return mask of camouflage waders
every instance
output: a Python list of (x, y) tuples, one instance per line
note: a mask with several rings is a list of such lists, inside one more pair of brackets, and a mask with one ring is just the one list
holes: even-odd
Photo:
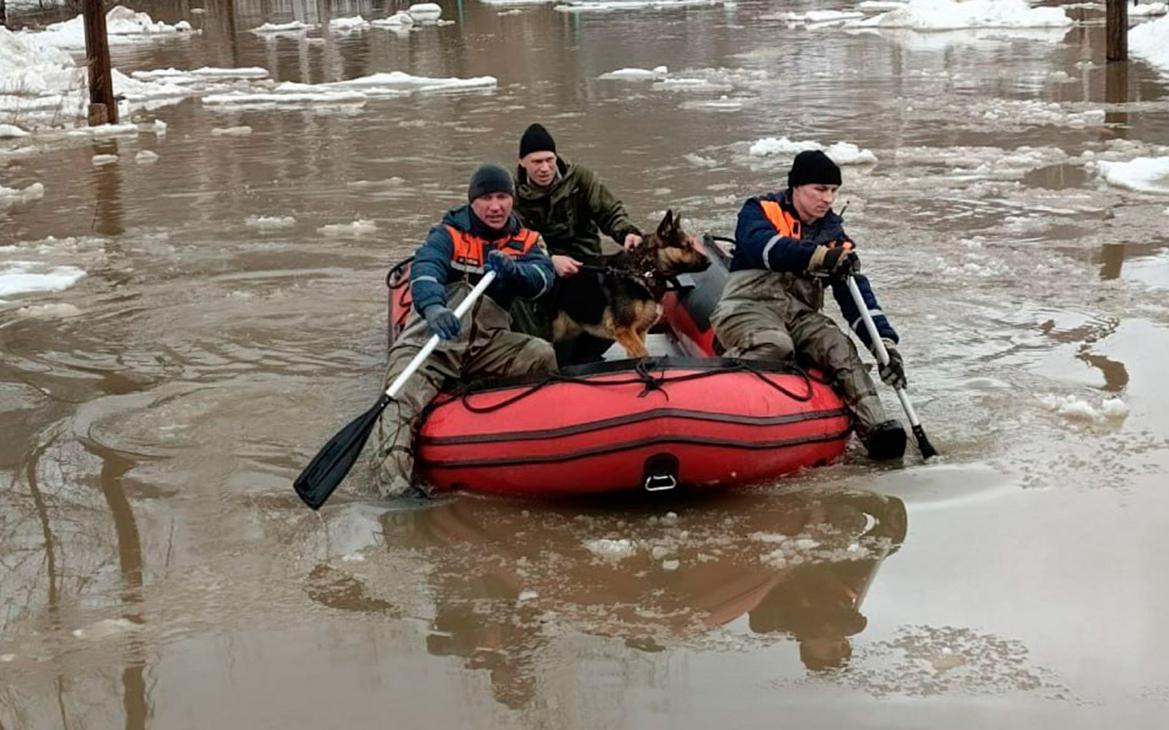
[[(462, 331), (455, 341), (440, 341), (439, 345), (404, 386), (397, 397), (382, 413), (378, 426), (378, 452), (373, 466), (379, 491), (383, 497), (400, 495), (410, 487), (414, 460), (412, 450), (417, 416), (436, 395), (446, 379), (508, 376), (557, 371), (553, 347), (546, 341), (510, 331), (511, 319), (508, 313), (487, 296), (482, 296), (473, 307), (470, 319), (464, 318)], [(407, 366), (431, 336), (425, 319), (413, 310), (410, 318), (391, 349), (383, 388), (387, 387)], [(470, 286), (461, 282), (447, 287), (448, 305), (453, 308), (470, 292)]]
[[(730, 274), (721, 298), (711, 317), (713, 331), (726, 349), (725, 357), (779, 361), (797, 359), (823, 370), (853, 416), (858, 437), (864, 439), (871, 428), (887, 419), (873, 381), (863, 364), (853, 341), (832, 319), (819, 311), (823, 298), (823, 289), (819, 283), (806, 276), (757, 270), (741, 270)], [(791, 291), (797, 291), (802, 297), (792, 296)]]

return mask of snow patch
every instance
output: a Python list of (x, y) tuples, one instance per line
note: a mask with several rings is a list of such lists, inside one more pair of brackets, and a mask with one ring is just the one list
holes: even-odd
[(4, 124), (0, 124), (0, 139), (9, 138), (20, 138), (29, 136), (28, 132), (14, 125)]
[[(192, 34), (192, 27), (185, 21), (180, 21), (174, 25), (154, 20), (148, 13), (137, 12), (120, 5), (109, 10), (106, 16), (108, 43), (112, 45), (138, 43), (159, 39), (186, 37)], [(40, 42), (60, 48), (77, 49), (85, 49), (85, 36), (83, 15), (78, 15), (67, 21), (51, 24), (42, 31), (21, 31), (37, 38)]]
[(1169, 74), (1169, 15), (1160, 19), (1142, 24), (1130, 30), (1128, 36), (1129, 48), (1132, 54), (1139, 57), (1151, 65), (1155, 66), (1163, 73)]

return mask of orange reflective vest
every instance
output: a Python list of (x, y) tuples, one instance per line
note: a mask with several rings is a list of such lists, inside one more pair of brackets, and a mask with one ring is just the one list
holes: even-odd
[(769, 222), (774, 226), (780, 236), (801, 239), (802, 229), (801, 222), (786, 210), (776, 201), (762, 200), (760, 205)]
[(511, 236), (492, 242), (470, 233), (462, 231), (449, 224), (446, 227), (451, 237), (453, 244), (451, 263), (452, 268), (470, 274), (484, 274), (487, 252), (493, 247), (515, 257), (525, 255), (535, 246), (539, 239), (539, 233), (522, 227)]

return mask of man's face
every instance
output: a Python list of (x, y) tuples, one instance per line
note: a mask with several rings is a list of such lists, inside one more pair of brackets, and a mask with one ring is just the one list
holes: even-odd
[(528, 179), (541, 187), (546, 187), (555, 179), (557, 158), (556, 153), (549, 151), (537, 151), (520, 158), (520, 164), (526, 172)]
[(798, 186), (792, 189), (792, 202), (802, 222), (806, 224), (811, 223), (824, 217), (833, 204), (837, 196), (839, 185), (812, 183)]
[(513, 209), (513, 196), (503, 192), (494, 192), (475, 198), (470, 204), (473, 212), (481, 221), (494, 230), (502, 230), (506, 224)]

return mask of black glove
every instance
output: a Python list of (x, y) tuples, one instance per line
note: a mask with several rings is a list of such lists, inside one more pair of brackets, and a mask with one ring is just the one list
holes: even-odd
[(811, 243), (815, 245), (831, 245), (835, 242), (846, 240), (850, 240), (841, 225), (836, 224), (826, 226), (817, 232), (809, 241)]
[(513, 257), (497, 249), (489, 251), (485, 268), (488, 271), (495, 271), (499, 280), (503, 283), (507, 283), (516, 281), (522, 278), (522, 274), (520, 266)]
[(904, 369), (903, 359), (891, 340), (885, 339), (883, 341), (889, 359), (888, 364), (879, 366), (879, 373), (882, 380), (887, 384), (897, 389), (906, 388), (907, 380)]
[(828, 249), (820, 265), (819, 269), (828, 276), (829, 280), (833, 282), (845, 281), (850, 275), (860, 272), (860, 261), (851, 246), (838, 245)]
[(426, 307), (423, 313), (430, 330), (444, 340), (452, 340), (458, 337), (461, 327), (459, 320), (451, 309), (442, 304), (433, 304)]

